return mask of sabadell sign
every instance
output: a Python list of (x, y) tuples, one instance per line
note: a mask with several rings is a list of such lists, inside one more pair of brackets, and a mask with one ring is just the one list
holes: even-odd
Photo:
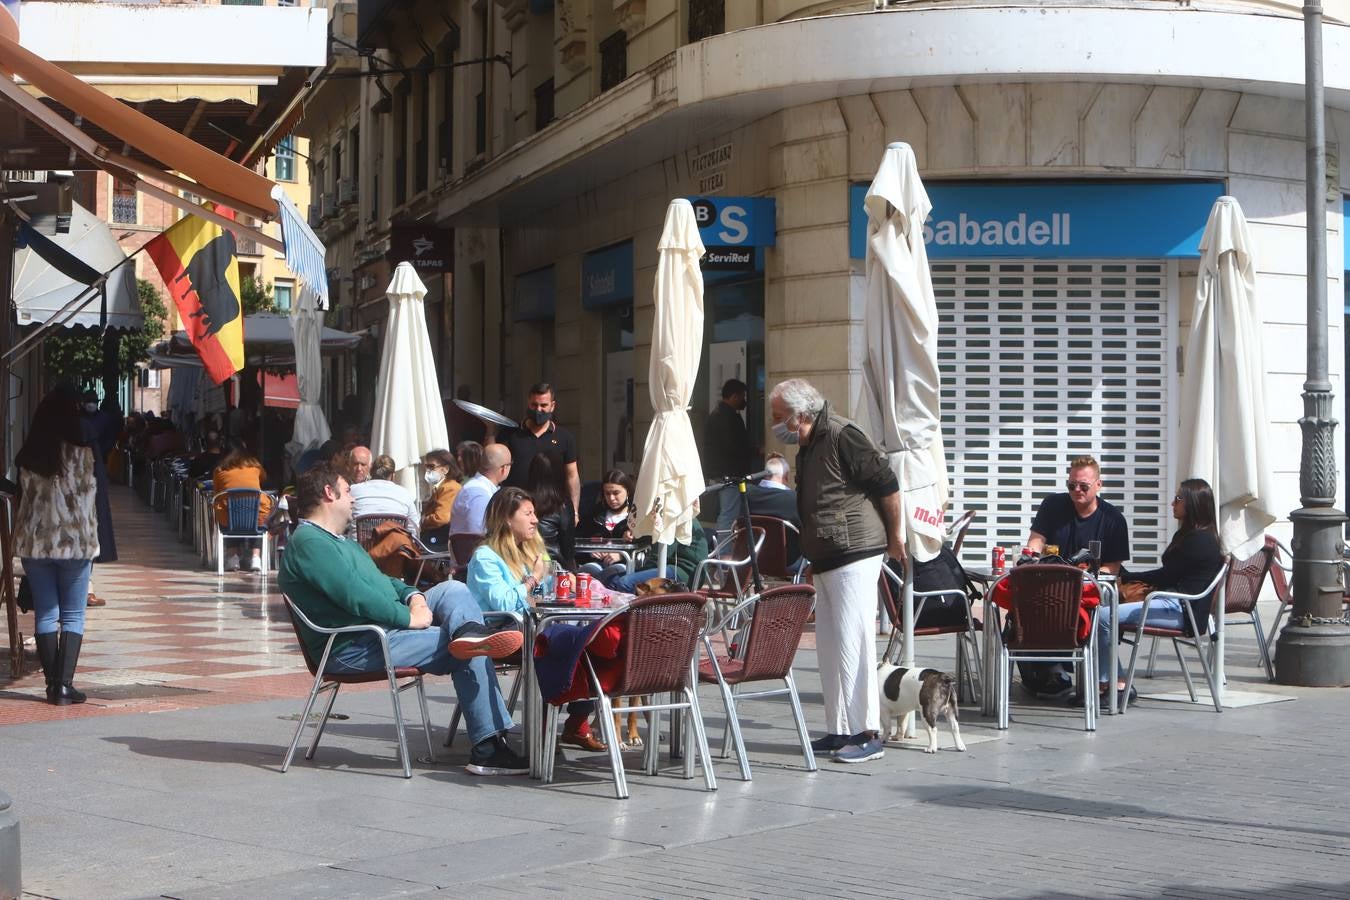
[[(1009, 184), (936, 182), (925, 185), (933, 212), (924, 224), (924, 236), (929, 258), (1029, 257), (1064, 258), (1138, 258), (1199, 257), (1199, 241), (1213, 203), (1224, 191), (1222, 182), (1050, 182)], [(868, 184), (850, 185), (849, 249), (851, 258), (865, 258), (867, 219), (863, 203)]]

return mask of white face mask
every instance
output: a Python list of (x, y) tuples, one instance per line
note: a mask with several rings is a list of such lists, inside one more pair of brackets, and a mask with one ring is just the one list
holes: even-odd
[(797, 431), (789, 430), (786, 423), (773, 423), (772, 427), (772, 431), (775, 437), (784, 444), (791, 445), (797, 445), (800, 441), (800, 436)]
[(424, 473), (424, 480), (429, 486), (434, 487), (438, 485), (444, 480), (445, 474), (438, 470), (430, 470)]

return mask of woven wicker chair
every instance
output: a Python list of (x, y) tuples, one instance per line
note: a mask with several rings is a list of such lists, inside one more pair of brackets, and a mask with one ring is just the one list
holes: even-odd
[[(914, 597), (915, 638), (957, 634), (956, 675), (965, 695), (962, 699), (967, 700), (979, 696), (984, 676), (978, 635), (983, 625), (972, 616), (971, 597), (965, 590), (915, 592)], [(903, 643), (902, 598), (903, 584), (899, 575), (888, 565), (883, 565), (878, 587), (883, 607), (891, 624), (891, 636), (882, 660), (899, 663)], [(949, 595), (965, 609), (964, 621), (950, 624), (918, 626), (926, 603)]]
[(970, 527), (977, 514), (975, 510), (967, 510), (955, 519), (947, 531), (946, 540), (952, 544), (953, 553), (959, 555)]
[[(620, 741), (614, 723), (612, 699), (623, 697), (652, 697), (667, 693), (673, 695), (670, 702), (626, 706), (626, 711), (653, 713), (668, 711), (688, 716), (693, 727), (683, 729), (686, 744), (684, 754), (684, 778), (693, 778), (693, 754), (697, 750), (708, 792), (717, 789), (697, 693), (696, 657), (707, 598), (693, 593), (650, 596), (638, 599), (601, 620), (594, 631), (597, 636), (612, 622), (624, 629), (618, 656), (613, 664), (616, 676), (610, 689), (603, 688), (589, 654), (584, 657), (594, 699), (599, 705), (599, 719), (613, 774), (617, 798), (626, 800), (629, 796), (620, 748)], [(557, 737), (557, 706), (548, 705), (543, 754), (544, 781), (551, 781)], [(649, 775), (658, 774), (658, 717), (648, 716), (645, 768)]]
[(758, 565), (763, 578), (799, 583), (801, 579), (801, 565), (799, 559), (795, 565), (790, 565), (790, 548), (797, 543), (792, 536), (799, 536), (800, 530), (790, 522), (771, 516), (751, 515), (752, 528), (763, 529), (764, 539), (758, 555)]
[[(1008, 614), (1008, 626), (1000, 639), (997, 677), (997, 728), (1008, 729), (1009, 719), (1011, 665), (1013, 661), (1040, 662), (1073, 662), (1078, 669), (1078, 683), (1084, 686), (1084, 723), (1086, 731), (1095, 731), (1098, 711), (1095, 664), (1095, 607), (1086, 643), (1078, 638), (1084, 580), (1094, 583), (1084, 572), (1073, 566), (1045, 564), (1017, 567), (1002, 578), (1009, 584), (1011, 605)], [(999, 629), (986, 629), (987, 640), (990, 632), (998, 636)]]
[[(1191, 595), (1180, 594), (1173, 591), (1155, 591), (1146, 595), (1138, 624), (1115, 624), (1123, 642), (1133, 645), (1126, 680), (1126, 695), (1132, 687), (1141, 643), (1144, 637), (1171, 638), (1192, 702), (1198, 700), (1190, 674), (1181, 651), (1182, 645), (1196, 649), (1216, 712), (1223, 712), (1210, 650), (1202, 641), (1207, 641), (1206, 630), (1196, 620), (1190, 601), (1209, 598), (1210, 617), (1216, 620), (1224, 614), (1226, 586), (1235, 562), (1231, 556), (1204, 591)], [(1166, 597), (1182, 601), (1186, 622), (1184, 628), (1178, 629), (1149, 625), (1147, 619), (1150, 605), (1158, 597)]]
[(364, 549), (369, 549), (373, 540), (375, 530), (381, 525), (387, 522), (395, 522), (402, 526), (406, 526), (406, 518), (400, 515), (378, 514), (370, 514), (354, 517), (353, 522), (356, 533), (356, 541)]
[[(750, 613), (750, 621), (739, 635), (740, 646), (733, 645), (731, 654), (717, 654), (711, 636), (724, 631), (721, 622), (704, 631), (702, 638), (707, 656), (698, 665), (700, 682), (718, 685), (723, 700), (726, 716), (720, 757), (728, 758), (733, 739), (742, 779), (749, 782), (752, 778), (737, 709), (737, 700), (758, 699), (784, 695), (788, 697), (807, 769), (815, 772), (817, 768), (792, 671), (792, 666), (803, 632), (814, 606), (816, 590), (810, 585), (784, 585), (767, 590), (762, 596), (748, 598), (728, 613), (728, 617)], [(782, 680), (784, 687), (747, 693), (738, 690), (745, 683)]]
[[(313, 758), (340, 688), (344, 684), (370, 683), (387, 680), (394, 714), (400, 758), (405, 779), (412, 775), (405, 729), (398, 694), (412, 687), (417, 693), (429, 757), (434, 760), (430, 721), (423, 683), (423, 670), (411, 667), (395, 667), (391, 665), (385, 629), (375, 625), (360, 625), (337, 628), (326, 628), (314, 625), (290, 598), (282, 594), (305, 661), (314, 681), (281, 769), (284, 774), (288, 769), (316, 699), (322, 693), (331, 691), (317, 724), (315, 736), (305, 756), (308, 761)], [(378, 634), (383, 651), (385, 667), (371, 672), (337, 674), (324, 672), (336, 635), (363, 632)], [(322, 657), (315, 661), (304, 638), (303, 628), (328, 637)]]

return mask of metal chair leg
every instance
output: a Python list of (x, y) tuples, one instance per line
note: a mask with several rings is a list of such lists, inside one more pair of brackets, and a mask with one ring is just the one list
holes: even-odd
[(628, 799), (629, 795), (619, 743), (619, 738), (613, 722), (613, 707), (608, 696), (602, 693), (598, 697), (601, 716), (600, 722), (606, 745), (612, 772), (614, 777), (616, 798), (623, 800)]
[(402, 763), (405, 778), (411, 778), (412, 773), (404, 723), (402, 718), (398, 684), (392, 667), (386, 669), (388, 678), (398, 741), (400, 758)]
[(412, 683), (415, 687), (420, 709), (428, 754), (429, 763), (434, 765), (436, 761), (435, 752), (432, 741), (432, 727), (424, 687), (423, 676), (417, 675)]
[(1159, 639), (1155, 635), (1152, 640), (1148, 661), (1145, 672), (1145, 677), (1153, 679), (1158, 651)]
[(316, 732), (305, 756), (306, 760), (312, 760), (326, 728), (335, 700), (340, 688), (340, 684), (334, 682), (326, 704), (319, 720), (316, 725)]
[(689, 705), (689, 716), (699, 758), (704, 771), (705, 784), (707, 791), (715, 791), (717, 787), (715, 774), (712, 767), (711, 757), (697, 692), (695, 688), (697, 682), (695, 678), (685, 690)]
[(1211, 699), (1217, 713), (1223, 712), (1217, 680), (1216, 666), (1211, 664), (1201, 643), (1202, 638), (1197, 638), (1195, 646), (1199, 656), (1203, 673), (1211, 693)]
[[(733, 691), (729, 690), (726, 685), (721, 683), (724, 704), (729, 725), (734, 744), (742, 780), (749, 782), (752, 777), (742, 731), (739, 724)], [(722, 758), (726, 758), (725, 745)]]
[(800, 741), (805, 762), (808, 771), (815, 772), (818, 768), (814, 754), (811, 748), (809, 735), (794, 678), (790, 669), (785, 678), (789, 694), (789, 698), (799, 741)]
[[(1192, 702), (1197, 702), (1198, 698), (1195, 690), (1193, 681), (1181, 649), (1181, 643), (1173, 638), (1173, 646)], [(1203, 650), (1200, 650), (1197, 642), (1197, 649), (1199, 653), (1203, 654)]]
[[(317, 695), (321, 691), (322, 676), (317, 676), (302, 712), (294, 735), (282, 765), (281, 771), (285, 773), (289, 767), (303, 731), (308, 722), (310, 713)], [(312, 747), (306, 755), (307, 759), (312, 758), (313, 752)]]
[(1273, 683), (1276, 679), (1269, 645), (1264, 631), (1261, 625), (1258, 611), (1254, 607), (1251, 611), (1252, 624), (1256, 634), (1258, 646), (1264, 668), (1267, 674), (1268, 681)]
[(542, 758), (539, 765), (542, 783), (553, 783), (557, 745), (557, 727), (558, 707), (552, 704), (546, 704), (544, 712), (544, 731), (545, 739), (543, 743)]

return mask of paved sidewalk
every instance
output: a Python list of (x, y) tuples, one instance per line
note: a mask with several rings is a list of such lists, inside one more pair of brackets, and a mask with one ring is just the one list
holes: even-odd
[[(0, 723), (0, 745), (0, 787), (12, 796), (22, 824), (25, 887), (34, 897), (392, 897), (443, 891), (454, 896), (717, 897), (1350, 897), (1350, 849), (1343, 786), (1350, 774), (1344, 692), (1278, 688), (1260, 678), (1249, 628), (1230, 631), (1230, 690), (1296, 698), (1217, 714), (1208, 706), (1143, 700), (1124, 717), (1104, 717), (1095, 736), (1081, 731), (1081, 714), (1067, 708), (1017, 704), (1011, 729), (1000, 734), (970, 709), (961, 715), (969, 753), (954, 753), (944, 728), (936, 757), (909, 747), (890, 747), (884, 759), (852, 768), (824, 762), (815, 775), (803, 771), (783, 702), (743, 703), (755, 781), (740, 783), (732, 760), (716, 761), (719, 790), (710, 795), (669, 767), (658, 777), (630, 774), (630, 801), (614, 800), (604, 757), (568, 752), (555, 785), (466, 775), (464, 738), (451, 750), (441, 746), (452, 703), (448, 678), (430, 681), (437, 761), (400, 777), (387, 694), (344, 690), (315, 760), (278, 771), (308, 684), (285, 615), (256, 575), (205, 573), (163, 522), (127, 492), (117, 492), (119, 542), (136, 556), (98, 571), (96, 585), (110, 605), (90, 611), (87, 689), (127, 695), (59, 709), (31, 699), (32, 677), (0, 691)], [(822, 718), (814, 652), (799, 653), (797, 670), (813, 732)], [(950, 667), (950, 642), (920, 641), (921, 662)], [(720, 738), (722, 717), (715, 692), (701, 692), (711, 739)], [(1157, 691), (1176, 689), (1175, 664), (1163, 654)], [(426, 753), (420, 729), (409, 727), (413, 753)]]

